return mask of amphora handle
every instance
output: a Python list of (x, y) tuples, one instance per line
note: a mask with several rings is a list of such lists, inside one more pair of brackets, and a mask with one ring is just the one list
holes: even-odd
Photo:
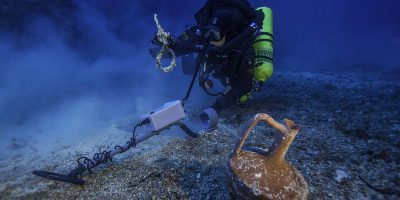
[(237, 142), (234, 149), (233, 156), (241, 154), (243, 146), (252, 129), (259, 123), (262, 121), (266, 122), (273, 127), (278, 130), (283, 134), (283, 141), (277, 149), (281, 150), (280, 151), (276, 152), (276, 156), (280, 157), (279, 158), (283, 159), (286, 153), (289, 146), (300, 129), (300, 125), (295, 124), (294, 122), (288, 119), (285, 119), (285, 125), (282, 124), (276, 121), (270, 116), (268, 114), (260, 113), (254, 116), (248, 123), (246, 127)]

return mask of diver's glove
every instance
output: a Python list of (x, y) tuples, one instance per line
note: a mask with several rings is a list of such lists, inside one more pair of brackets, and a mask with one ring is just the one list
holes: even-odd
[(151, 43), (158, 46), (162, 46), (163, 45), (162, 42), (161, 43), (158, 39), (158, 37), (156, 34), (151, 41)]
[[(151, 41), (151, 43), (158, 46), (162, 46), (163, 45), (162, 41), (160, 41), (159, 37), (156, 35), (158, 34), (156, 34)], [(166, 37), (168, 45), (173, 45), (175, 42), (174, 38), (171, 36), (167, 38)]]
[[(163, 43), (160, 41), (157, 35), (155, 35), (151, 41), (152, 44), (156, 45), (156, 47), (152, 47), (148, 49), (150, 54), (153, 58), (156, 58), (158, 53), (162, 50)], [(173, 36), (171, 36), (167, 38), (167, 43), (168, 41), (169, 47), (170, 47), (174, 45), (174, 41), (172, 37)], [(169, 54), (165, 54), (163, 58), (171, 59), (173, 57)]]

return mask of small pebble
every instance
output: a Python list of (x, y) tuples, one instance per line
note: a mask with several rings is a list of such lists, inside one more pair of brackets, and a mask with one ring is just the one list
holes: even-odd
[(339, 182), (340, 183), (345, 180), (351, 177), (344, 171), (342, 170), (336, 170), (336, 175), (335, 180)]

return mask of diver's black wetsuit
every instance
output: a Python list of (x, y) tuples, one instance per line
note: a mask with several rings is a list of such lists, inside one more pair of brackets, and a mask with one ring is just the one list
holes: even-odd
[(208, 0), (206, 4), (195, 16), (198, 25), (188, 29), (176, 39), (171, 47), (178, 56), (192, 52), (199, 52), (203, 51), (204, 46), (207, 41), (201, 34), (196, 34), (196, 30), (201, 30), (209, 22), (209, 18), (216, 12), (228, 13), (229, 19), (226, 25), (225, 32), (226, 42), (222, 47), (209, 46), (206, 56), (205, 63), (210, 71), (213, 71), (213, 76), (221, 81), (225, 86), (229, 85), (231, 88), (228, 92), (218, 97), (216, 102), (211, 107), (219, 113), (222, 110), (237, 102), (240, 97), (250, 92), (253, 87), (253, 80), (254, 50), (253, 46), (256, 31), (249, 27), (249, 22), (259, 22), (256, 24), (261, 24), (264, 15), (252, 9), (246, 0)]

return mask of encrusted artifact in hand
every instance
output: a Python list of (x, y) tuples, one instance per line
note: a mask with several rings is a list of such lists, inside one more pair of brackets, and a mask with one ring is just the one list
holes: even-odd
[[(161, 25), (160, 24), (158, 19), (157, 14), (154, 14), (154, 19), (156, 23), (158, 31), (157, 31), (156, 35), (157, 39), (162, 45), (161, 44), (161, 49), (158, 53), (156, 57), (156, 66), (161, 70), (167, 73), (167, 72), (171, 72), (176, 66), (176, 55), (174, 51), (168, 46), (170, 46), (172, 42), (172, 38), (170, 33), (169, 32), (165, 32)], [(171, 64), (167, 67), (163, 67), (161, 64), (161, 60), (165, 53), (171, 54), (172, 58)]]

